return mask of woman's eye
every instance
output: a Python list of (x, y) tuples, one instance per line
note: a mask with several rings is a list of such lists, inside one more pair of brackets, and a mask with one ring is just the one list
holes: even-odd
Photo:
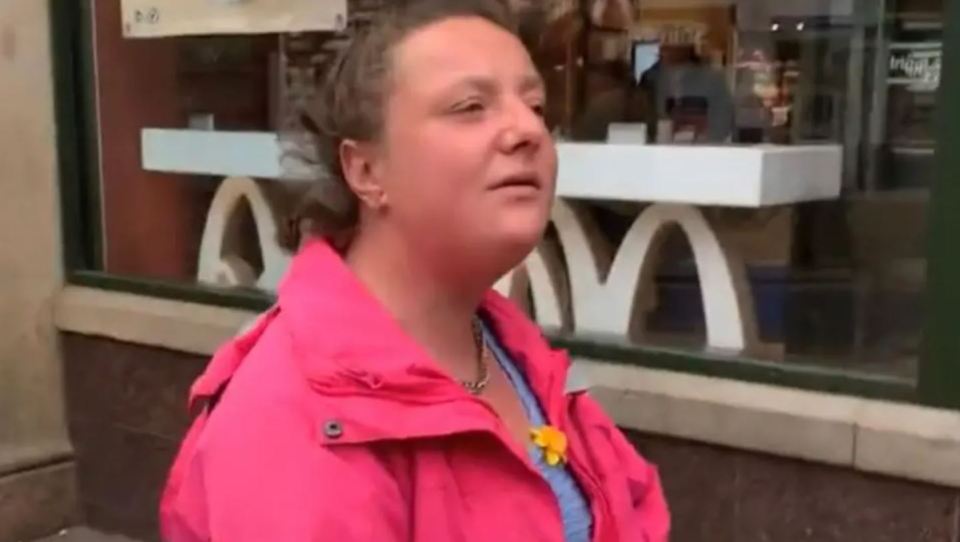
[(532, 111), (537, 115), (541, 117), (545, 117), (545, 106), (542, 104), (534, 104), (530, 106)]
[(452, 109), (454, 113), (461, 113), (470, 114), (479, 113), (484, 110), (484, 106), (481, 102), (477, 101), (468, 101), (456, 105)]

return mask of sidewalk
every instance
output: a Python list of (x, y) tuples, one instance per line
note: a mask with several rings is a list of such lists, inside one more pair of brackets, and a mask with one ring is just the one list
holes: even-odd
[(137, 541), (118, 535), (109, 535), (97, 532), (84, 527), (75, 527), (67, 529), (56, 535), (46, 538), (34, 541), (32, 542), (137, 542)]

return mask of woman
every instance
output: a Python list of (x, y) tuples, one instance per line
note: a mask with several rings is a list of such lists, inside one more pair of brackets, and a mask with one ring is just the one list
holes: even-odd
[(537, 327), (512, 304), (489, 290), (496, 279), (525, 259), (545, 231), (554, 190), (557, 154), (541, 116), (546, 92), (505, 8), (495, 0), (413, 0), (394, 10), (353, 41), (334, 70), (315, 123), (324, 141), (320, 155), (353, 202), (344, 209), (350, 235), (306, 240), (279, 291), (278, 304), (250, 330), (221, 349), (192, 390), (193, 401), (203, 400), (207, 406), (190, 431), (171, 473), (161, 511), (164, 538), (171, 541), (570, 541), (665, 541), (669, 520), (655, 469), (643, 461), (590, 397), (565, 392), (568, 357), (549, 348)]

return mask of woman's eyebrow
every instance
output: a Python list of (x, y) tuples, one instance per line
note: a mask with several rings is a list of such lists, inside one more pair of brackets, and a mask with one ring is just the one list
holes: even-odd
[(476, 90), (483, 94), (495, 94), (499, 86), (495, 80), (489, 77), (472, 75), (461, 78), (456, 81), (453, 86), (458, 89), (465, 89)]
[[(478, 91), (484, 94), (493, 94), (497, 92), (500, 86), (494, 78), (483, 76), (467, 76), (455, 81), (454, 87), (460, 89), (465, 88)], [(534, 91), (542, 91), (545, 87), (543, 80), (538, 74), (528, 74), (523, 76), (517, 86), (517, 91), (523, 94)]]
[(541, 76), (537, 74), (526, 74), (521, 80), (518, 89), (521, 93), (525, 93), (533, 91), (541, 91), (545, 89), (545, 85)]

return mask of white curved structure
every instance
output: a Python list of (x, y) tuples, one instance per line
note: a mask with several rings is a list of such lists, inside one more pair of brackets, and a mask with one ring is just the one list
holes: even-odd
[(562, 261), (556, 249), (549, 241), (545, 241), (531, 253), (523, 264), (500, 280), (495, 287), (500, 293), (518, 302), (523, 306), (527, 306), (527, 292), (532, 297), (533, 307), (528, 307), (541, 327), (551, 330), (567, 329), (566, 308), (568, 296)]
[[(707, 332), (708, 347), (740, 351), (756, 343), (757, 331), (752, 299), (744, 274), (742, 263), (731, 248), (725, 248), (700, 211), (690, 205), (655, 204), (643, 211), (634, 222), (620, 246), (614, 251), (598, 233), (591, 219), (577, 208), (575, 203), (557, 200), (552, 217), (562, 246), (565, 266), (558, 267), (558, 262), (547, 257), (539, 247), (523, 265), (498, 282), (498, 290), (520, 302), (525, 301), (527, 288), (531, 288), (534, 317), (545, 328), (572, 328), (574, 333), (637, 338), (643, 332), (642, 309), (636, 305), (657, 256), (658, 242), (667, 227), (674, 224), (679, 226), (690, 242), (699, 274)], [(568, 325), (563, 310), (566, 291), (562, 284), (568, 284), (572, 324)], [(559, 275), (565, 272), (566, 281)]]
[[(267, 290), (275, 290), (290, 261), (290, 257), (278, 246), (277, 237), (279, 220), (266, 189), (255, 181), (247, 177), (230, 177), (221, 182), (208, 212), (199, 254), (198, 281), (225, 286), (254, 286)], [(236, 240), (230, 237), (237, 234), (231, 224), (243, 203), (248, 204), (255, 222), (259, 247), (262, 255), (263, 271), (259, 276), (255, 276), (251, 265), (241, 259), (238, 255), (227, 252)]]

